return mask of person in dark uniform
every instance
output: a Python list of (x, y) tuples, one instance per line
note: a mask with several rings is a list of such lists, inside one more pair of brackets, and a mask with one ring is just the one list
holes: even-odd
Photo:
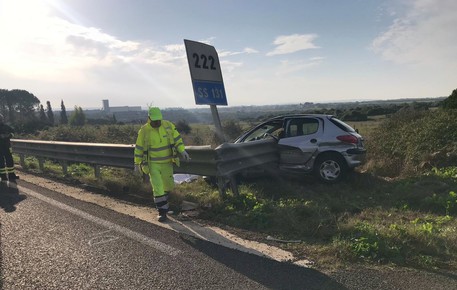
[(7, 180), (14, 181), (18, 178), (15, 173), (14, 163), (12, 155), (12, 151), (10, 139), (13, 137), (13, 129), (9, 125), (5, 124), (3, 115), (0, 114), (0, 178), (2, 182)]

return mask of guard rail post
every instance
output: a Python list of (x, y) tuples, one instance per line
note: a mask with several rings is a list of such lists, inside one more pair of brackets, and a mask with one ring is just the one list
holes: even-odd
[(20, 165), (24, 168), (25, 168), (25, 158), (24, 154), (19, 154), (20, 161)]
[(38, 158), (38, 162), (40, 171), (43, 172), (44, 172), (44, 159), (42, 158)]
[(68, 163), (65, 161), (61, 161), (59, 162), (62, 168), (63, 173), (65, 176), (68, 175)]
[(226, 188), (229, 187), (235, 196), (239, 195), (237, 176), (243, 172), (248, 172), (251, 168), (261, 167), (267, 164), (278, 162), (279, 158), (277, 147), (277, 141), (272, 138), (268, 140), (255, 141), (243, 143), (226, 143), (222, 144), (215, 149), (218, 161), (218, 175), (227, 181), (217, 183), (223, 183), (222, 190), (222, 194), (225, 195)]

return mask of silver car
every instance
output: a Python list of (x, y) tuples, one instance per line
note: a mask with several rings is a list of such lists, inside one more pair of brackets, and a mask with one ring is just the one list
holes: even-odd
[(279, 168), (283, 171), (314, 173), (317, 178), (326, 183), (335, 183), (341, 180), (346, 174), (350, 170), (362, 164), (365, 158), (366, 150), (364, 147), (363, 139), (361, 135), (349, 125), (331, 115), (317, 114), (301, 114), (297, 115), (288, 115), (275, 117), (254, 127), (236, 139), (233, 143), (240, 143), (272, 138), (277, 141), (279, 156)]

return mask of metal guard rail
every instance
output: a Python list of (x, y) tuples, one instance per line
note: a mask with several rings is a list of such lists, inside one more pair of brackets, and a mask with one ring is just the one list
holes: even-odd
[[(243, 171), (267, 164), (277, 164), (279, 159), (275, 140), (271, 139), (237, 144), (225, 143), (214, 149), (209, 146), (186, 146), (186, 150), (191, 157), (191, 161), (181, 161), (180, 167), (174, 167), (175, 173), (183, 173), (217, 177), (219, 189), (223, 195), (229, 183), (233, 192), (237, 194), (237, 189), (235, 175)], [(60, 162), (66, 172), (66, 164), (70, 162), (92, 164), (96, 169), (96, 175), (99, 166), (133, 169), (134, 145), (119, 144), (70, 142), (11, 139), (12, 147), (14, 153), (19, 155), (21, 159), (21, 166), (25, 165), (25, 156), (35, 156), (39, 161), (41, 170), (43, 158)]]

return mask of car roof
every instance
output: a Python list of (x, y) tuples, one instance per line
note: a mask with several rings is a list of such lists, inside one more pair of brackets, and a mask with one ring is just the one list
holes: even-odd
[(323, 114), (285, 114), (287, 115), (282, 115), (271, 118), (266, 121), (278, 120), (282, 120), (286, 118), (290, 118), (305, 117), (317, 117), (326, 118), (330, 118), (334, 117), (333, 115)]

